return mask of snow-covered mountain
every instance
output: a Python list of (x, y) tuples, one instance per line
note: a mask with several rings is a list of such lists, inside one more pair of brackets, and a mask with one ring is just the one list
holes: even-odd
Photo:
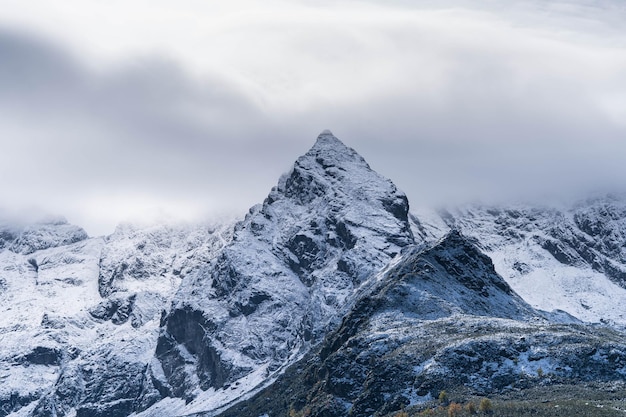
[(439, 211), (439, 216), (431, 214), (423, 216), (422, 233), (437, 235), (452, 227), (475, 239), (483, 251), (491, 257), (499, 274), (503, 276), (516, 292), (534, 307), (547, 311), (562, 310), (584, 321), (612, 323), (622, 326), (626, 325), (626, 312), (623, 307), (626, 303), (626, 196), (609, 195), (558, 206), (516, 205), (494, 207), (476, 205), (452, 210)]
[[(318, 409), (312, 415), (369, 415), (370, 409), (386, 412), (430, 398), (448, 382), (482, 393), (504, 390), (515, 380), (522, 389), (536, 382), (538, 366), (560, 381), (613, 381), (626, 376), (623, 303), (626, 299), (626, 198), (612, 196), (560, 208), (531, 206), (487, 207), (478, 206), (409, 214), (408, 199), (395, 185), (372, 170), (359, 154), (325, 131), (269, 194), (238, 223), (139, 227), (122, 224), (108, 237), (91, 238), (79, 227), (57, 218), (26, 226), (0, 222), (0, 301), (5, 308), (0, 318), (0, 416), (148, 417), (194, 415), (258, 415)], [(286, 389), (294, 394), (289, 401), (275, 395)], [(247, 412), (235, 405), (244, 400)]]
[(233, 241), (212, 263), (182, 285), (174, 300), (172, 312), (165, 318), (164, 331), (159, 340), (151, 372), (161, 395), (179, 397), (202, 404), (207, 394), (215, 398), (214, 390), (244, 393), (249, 387), (251, 374), (260, 382), (264, 382), (305, 353), (338, 323), (352, 301), (356, 289), (392, 260), (405, 247), (414, 242), (409, 223), (407, 198), (388, 180), (371, 170), (363, 158), (328, 132), (323, 132), (310, 150), (296, 161), (292, 170), (281, 178), (262, 205), (252, 208), (244, 221), (236, 225)]
[[(5, 307), (0, 319), (0, 415), (35, 416), (90, 415), (92, 409), (106, 409), (107, 404), (114, 403), (116, 409), (121, 409), (125, 400), (138, 398), (143, 388), (145, 368), (154, 353), (162, 311), (167, 310), (182, 279), (207, 261), (231, 239), (230, 227), (191, 226), (159, 226), (137, 229), (130, 225), (122, 225), (108, 238), (88, 238), (84, 230), (59, 219), (23, 227), (5, 226), (3, 236), (5, 249), (0, 252), (0, 303)], [(121, 415), (113, 409), (108, 415)]]

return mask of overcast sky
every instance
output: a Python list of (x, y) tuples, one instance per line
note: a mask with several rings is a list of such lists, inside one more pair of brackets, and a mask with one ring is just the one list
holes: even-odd
[(109, 234), (119, 221), (165, 214), (186, 219), (227, 212), (244, 213), (250, 205), (261, 202), (282, 173), (313, 144), (318, 133), (326, 128), (361, 153), (375, 170), (390, 178), (407, 193), (412, 206), (454, 204), (472, 199), (512, 198), (626, 188), (626, 9), (621, 0), (514, 1), (286, 0), (253, 1), (161, 0), (0, 0), (0, 206), (12, 213), (42, 210), (63, 215), (93, 235)]

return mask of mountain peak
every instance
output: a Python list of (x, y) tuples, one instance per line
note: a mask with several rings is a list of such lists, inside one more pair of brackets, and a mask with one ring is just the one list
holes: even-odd
[(369, 167), (363, 158), (353, 149), (347, 146), (329, 130), (323, 130), (318, 136), (315, 143), (312, 147), (306, 154), (299, 158), (299, 160), (314, 157), (317, 163), (325, 167), (326, 167), (325, 162), (331, 165), (336, 165), (337, 162), (341, 161), (345, 162), (352, 161), (357, 161), (365, 166)]
[[(291, 171), (283, 175), (262, 205), (256, 206), (235, 228), (233, 240), (210, 265), (182, 285), (173, 302), (173, 309), (165, 319), (165, 329), (157, 345), (157, 358), (164, 373), (163, 386), (170, 387), (170, 395), (194, 397), (197, 393), (197, 380), (203, 381), (201, 387), (218, 389), (268, 365), (273, 372), (322, 339), (326, 328), (336, 326), (355, 296), (356, 290), (406, 247), (414, 243), (408, 220), (408, 202), (406, 196), (389, 180), (374, 172), (357, 152), (346, 146), (329, 132), (320, 133), (314, 146), (296, 161)], [(180, 352), (191, 352), (195, 366), (188, 366), (189, 358)]]
[[(323, 202), (326, 207), (342, 207), (353, 219), (355, 225), (368, 223), (367, 213), (371, 213), (373, 223), (380, 223), (379, 210), (388, 212), (401, 222), (403, 230), (407, 223), (408, 201), (404, 193), (398, 189), (392, 182), (374, 171), (361, 155), (326, 130), (319, 135), (313, 147), (305, 154), (297, 159), (292, 170), (281, 178), (277, 188), (270, 195), (268, 201), (274, 201), (283, 197), (294, 200), (301, 206), (311, 205), (314, 201)], [(413, 240), (412, 235), (409, 240)]]
[(347, 148), (342, 141), (337, 138), (330, 130), (326, 129), (319, 134), (317, 138), (316, 142), (313, 148), (321, 147), (325, 147), (332, 146), (330, 147), (341, 146), (339, 147)]

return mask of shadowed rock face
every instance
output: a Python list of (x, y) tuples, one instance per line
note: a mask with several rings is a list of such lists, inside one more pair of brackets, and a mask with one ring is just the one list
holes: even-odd
[(38, 346), (22, 358), (23, 363), (38, 365), (61, 365), (63, 353), (57, 349), (43, 346)]
[(364, 291), (338, 329), (327, 336), (320, 349), (292, 367), (272, 386), (251, 399), (223, 413), (221, 417), (295, 414), (322, 417), (386, 415), (409, 405), (435, 399), (441, 390), (462, 389), (474, 395), (488, 395), (532, 387), (542, 384), (622, 381), (626, 354), (626, 337), (615, 330), (577, 324), (554, 324), (519, 298), (495, 271), (491, 262), (470, 240), (453, 231), (430, 249), (415, 248), (405, 251), (401, 260), (386, 270), (379, 280)]
[[(223, 385), (230, 373), (231, 364), (221, 359), (216, 349), (211, 345), (211, 341), (205, 337), (207, 332), (215, 331), (217, 325), (204, 317), (200, 311), (187, 309), (174, 311), (168, 318), (166, 326), (166, 337), (159, 338), (156, 350), (156, 356), (159, 360), (164, 371), (167, 375), (171, 375), (170, 384), (172, 388), (168, 395), (179, 397), (184, 397), (186, 393), (199, 387), (205, 390), (211, 387), (217, 388)], [(198, 379), (189, 380), (187, 374), (176, 371), (189, 363), (190, 357), (194, 358)]]
[(326, 131), (319, 136), (314, 146), (295, 162), (293, 169), (281, 178), (277, 187), (273, 188), (263, 205), (252, 208), (246, 219), (236, 226), (233, 242), (218, 258), (192, 280), (183, 284), (174, 302), (174, 308), (166, 319), (157, 354), (166, 379), (160, 382), (174, 395), (191, 398), (198, 381), (203, 389), (210, 387), (219, 388), (267, 364), (270, 373), (282, 367), (323, 337), (328, 328), (334, 326), (353, 299), (355, 289), (385, 265), (405, 247), (414, 242), (408, 221), (408, 203), (406, 197), (388, 180), (375, 173), (358, 154)]

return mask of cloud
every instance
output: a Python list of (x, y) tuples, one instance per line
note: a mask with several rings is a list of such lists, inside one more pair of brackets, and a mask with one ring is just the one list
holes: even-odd
[[(245, 165), (253, 158), (245, 149), (250, 145), (248, 138), (261, 139), (265, 134), (253, 131), (259, 124), (260, 113), (245, 96), (222, 80), (192, 81), (177, 64), (161, 59), (141, 60), (102, 74), (91, 71), (54, 45), (27, 35), (3, 32), (0, 36), (0, 56), (7, 57), (0, 65), (0, 132), (3, 144), (0, 169), (6, 201), (10, 204), (39, 205), (57, 210), (69, 210), (75, 215), (99, 202), (101, 206), (116, 205), (109, 210), (118, 214), (126, 208), (132, 211), (141, 206), (152, 209), (162, 203), (178, 211), (187, 203), (187, 211), (198, 211), (202, 205), (222, 209), (239, 205), (238, 193), (229, 192), (231, 185), (224, 178), (238, 178), (237, 173), (225, 174), (232, 168), (235, 157)], [(212, 201), (212, 198), (233, 200), (232, 202)], [(238, 172), (248, 172), (245, 167)]]
[[(87, 2), (74, 4), (76, 17), (49, 9), (36, 15), (16, 7), (3, 15), (14, 17), (13, 29), (0, 32), (0, 69), (0, 170), (7, 205), (40, 205), (61, 213), (95, 233), (106, 233), (126, 213), (171, 211), (189, 217), (206, 211), (243, 210), (262, 199), (296, 157), (306, 151), (320, 131), (327, 128), (364, 155), (371, 165), (405, 190), (414, 206), (479, 198), (510, 197), (621, 186), (615, 183), (626, 175), (621, 159), (625, 153), (626, 87), (626, 30), (616, 23), (625, 11), (615, 2), (475, 2), (469, 1), (413, 2), (344, 1), (328, 3), (275, 1), (265, 4), (238, 2), (239, 7), (187, 0), (173, 8), (163, 1), (148, 10), (133, 1), (120, 19), (118, 7)], [(56, 13), (56, 20), (36, 17)], [(105, 30), (115, 21), (116, 33)], [(62, 29), (51, 25), (56, 21), (65, 23)]]

